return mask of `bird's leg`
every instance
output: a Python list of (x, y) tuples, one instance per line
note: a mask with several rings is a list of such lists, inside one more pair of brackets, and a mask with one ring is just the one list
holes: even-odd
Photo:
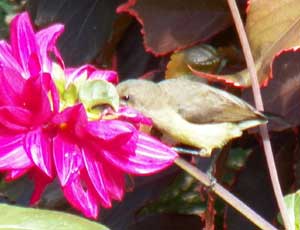
[(192, 149), (188, 148), (175, 146), (176, 147), (172, 147), (173, 150), (179, 153), (184, 154), (193, 155), (197, 156), (206, 157), (206, 158), (211, 156), (212, 149), (202, 148), (200, 151), (196, 149)]
[(172, 147), (172, 149), (178, 153), (192, 155), (199, 155), (199, 151), (194, 149), (190, 149), (182, 147), (179, 147), (175, 146), (177, 147)]
[(214, 189), (214, 187), (217, 182), (216, 178), (213, 175), (214, 168), (216, 161), (218, 157), (218, 152), (215, 154), (211, 155), (211, 149), (209, 152), (208, 150), (203, 148), (200, 151), (195, 149), (192, 149), (181, 147), (176, 146), (171, 148), (178, 153), (191, 155), (198, 156), (204, 156), (208, 157), (210, 156), (212, 157), (211, 158), (210, 165), (206, 172), (210, 181), (210, 185), (208, 186), (208, 190), (211, 191), (215, 190)]
[(208, 168), (207, 172), (206, 172), (208, 176), (210, 181), (209, 190), (213, 190), (213, 188), (217, 182), (215, 177), (213, 176), (215, 168), (216, 163), (220, 152), (220, 150), (218, 150), (217, 152), (216, 150), (216, 154), (215, 152), (211, 157), (212, 160), (211, 161), (210, 167)]
[(216, 162), (218, 158), (219, 153), (220, 151), (215, 152), (217, 153), (212, 154), (211, 158), (211, 162), (210, 166), (207, 171), (207, 174), (212, 176), (214, 172)]
[[(204, 149), (204, 148), (199, 151), (200, 150), (181, 147), (176, 146), (171, 148), (178, 153), (182, 154), (186, 154), (196, 156), (200, 156), (198, 155), (205, 156), (211, 156), (211, 152), (210, 150), (208, 155), (207, 153), (208, 153), (207, 149)], [(219, 152), (215, 153), (217, 154), (212, 155), (210, 162), (210, 165), (206, 172), (210, 181), (210, 185), (208, 186), (208, 190), (211, 191), (215, 190), (214, 189), (214, 187), (217, 182), (216, 178), (213, 175), (214, 168), (218, 155)], [(203, 152), (200, 151), (202, 151), (203, 149)], [(203, 154), (204, 153), (206, 154)], [(202, 159), (203, 161), (203, 158)]]

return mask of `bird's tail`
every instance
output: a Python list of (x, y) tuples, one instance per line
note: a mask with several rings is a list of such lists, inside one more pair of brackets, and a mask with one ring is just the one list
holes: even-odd
[(242, 121), (238, 123), (238, 127), (242, 130), (244, 130), (255, 127), (262, 124), (266, 124), (268, 121), (265, 119), (253, 119), (255, 120), (250, 120)]

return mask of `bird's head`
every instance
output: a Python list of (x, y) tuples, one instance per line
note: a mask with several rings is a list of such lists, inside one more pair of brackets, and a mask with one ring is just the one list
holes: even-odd
[(146, 110), (151, 109), (156, 109), (161, 103), (164, 97), (163, 98), (163, 93), (160, 88), (156, 83), (146, 80), (128, 80), (123, 82), (122, 82), (117, 86), (117, 90), (122, 103), (134, 108), (143, 112)]

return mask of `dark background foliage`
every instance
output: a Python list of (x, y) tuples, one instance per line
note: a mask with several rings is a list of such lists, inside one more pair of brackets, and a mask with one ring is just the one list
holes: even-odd
[[(174, 60), (173, 52), (205, 43), (215, 49), (216, 53), (200, 52), (195, 60), (206, 58), (203, 62), (194, 61), (195, 66), (201, 70), (216, 71), (215, 66), (211, 66), (207, 60), (220, 59), (218, 71), (226, 73), (244, 68), (244, 62), (226, 2), (217, 0), (210, 1), (188, 0), (184, 1), (178, 0), (142, 0), (133, 1), (117, 0), (29, 0), (24, 2), (16, 1), (2, 1), (0, 7), (0, 37), (7, 37), (6, 17), (24, 9), (28, 9), (37, 28), (41, 28), (57, 21), (65, 25), (65, 32), (59, 40), (58, 45), (67, 66), (77, 66), (89, 62), (100, 68), (114, 69), (119, 72), (120, 80), (142, 77), (157, 80), (163, 79), (170, 59)], [(114, 204), (113, 209), (101, 210), (100, 222), (114, 229), (201, 229), (210, 219), (214, 222), (210, 229), (221, 229), (226, 226), (228, 230), (241, 229), (253, 229), (253, 225), (213, 195), (174, 166), (162, 174), (143, 178), (128, 178), (128, 192), (123, 202)], [(280, 132), (271, 134), (278, 169), (284, 193), (300, 186), (299, 135), (295, 131), (299, 123), (299, 110), (299, 52), (287, 52), (276, 58), (273, 64), (273, 72), (276, 79), (262, 91), (267, 111), (285, 119), (293, 127)], [(261, 146), (256, 135), (249, 134), (234, 142), (220, 153), (216, 164), (207, 159), (196, 159), (199, 169), (206, 170), (214, 165), (213, 175), (234, 193), (271, 222), (276, 222), (277, 210)], [(2, 202), (6, 202), (27, 205), (32, 189), (30, 182), (26, 178), (16, 183), (2, 186)], [(55, 183), (45, 193), (39, 207), (63, 210), (73, 212), (65, 202)], [(250, 90), (242, 91), (220, 84), (215, 84), (244, 97), (248, 101), (253, 102)], [(239, 2), (241, 12), (245, 12), (246, 0)], [(174, 65), (179, 66), (185, 63), (182, 59)]]

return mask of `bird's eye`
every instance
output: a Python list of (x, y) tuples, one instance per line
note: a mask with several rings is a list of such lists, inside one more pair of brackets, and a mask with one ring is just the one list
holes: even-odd
[(124, 95), (126, 96), (122, 96), (121, 99), (125, 101), (129, 101), (130, 100), (130, 96), (128, 95)]

